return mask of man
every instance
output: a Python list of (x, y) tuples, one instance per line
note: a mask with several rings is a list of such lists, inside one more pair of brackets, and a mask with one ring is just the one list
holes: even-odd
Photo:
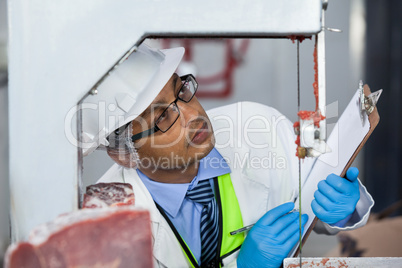
[[(180, 77), (174, 72), (184, 52), (181, 48), (160, 51), (141, 45), (129, 58), (108, 77), (98, 89), (98, 96), (91, 97), (88, 101), (94, 103), (107, 102), (106, 118), (117, 118), (94, 128), (93, 110), (83, 111), (84, 127), (84, 137), (89, 144), (83, 152), (88, 153), (99, 145), (105, 146), (109, 155), (116, 163), (99, 181), (106, 182), (127, 182), (133, 185), (137, 206), (148, 209), (151, 215), (155, 266), (164, 267), (216, 267), (220, 266), (256, 267), (279, 267), (299, 239), (299, 218), (292, 202), (298, 193), (298, 170), (292, 124), (274, 109), (260, 104), (245, 102), (218, 108), (205, 112), (195, 95), (198, 85), (193, 75)], [(349, 169), (346, 179), (331, 174), (319, 184), (312, 205), (313, 211), (321, 221), (317, 224), (316, 231), (333, 234), (341, 230), (356, 228), (365, 224), (374, 201), (357, 179), (358, 169)], [(255, 224), (251, 230), (233, 235), (229, 233), (251, 224)], [(307, 222), (307, 215), (303, 215), (301, 226)]]

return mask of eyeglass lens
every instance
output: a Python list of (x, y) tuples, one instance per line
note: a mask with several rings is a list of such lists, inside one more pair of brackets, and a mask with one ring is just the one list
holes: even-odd
[(187, 103), (192, 99), (196, 91), (197, 87), (197, 83), (192, 76), (187, 76), (185, 82), (184, 80), (180, 90), (177, 96), (176, 101), (171, 103), (162, 113), (155, 122), (158, 128), (163, 132), (167, 131), (176, 121), (180, 114), (178, 107), (176, 103), (177, 99), (178, 99)]

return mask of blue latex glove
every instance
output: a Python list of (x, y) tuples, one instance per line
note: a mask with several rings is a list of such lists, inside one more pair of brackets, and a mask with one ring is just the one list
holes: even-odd
[[(257, 222), (249, 232), (241, 248), (237, 261), (238, 267), (280, 267), (284, 259), (293, 247), (299, 241), (299, 216), (298, 212), (286, 214), (294, 208), (294, 203), (290, 202), (289, 203), (285, 203), (269, 211)], [(302, 225), (303, 227), (307, 221), (308, 217), (305, 213), (302, 217)]]
[(359, 172), (357, 168), (353, 167), (348, 169), (346, 175), (346, 179), (331, 173), (325, 180), (319, 182), (317, 190), (314, 195), (315, 198), (311, 204), (312, 209), (315, 215), (322, 221), (332, 225), (351, 216), (355, 209), (357, 203), (360, 198), (359, 185), (357, 179)]

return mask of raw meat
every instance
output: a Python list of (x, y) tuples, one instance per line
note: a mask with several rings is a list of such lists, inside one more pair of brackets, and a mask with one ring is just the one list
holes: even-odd
[(16, 244), (9, 247), (6, 254), (5, 263), (4, 267), (17, 267), (24, 268), (37, 267), (41, 267), (39, 257), (36, 253), (35, 250), (34, 246), (32, 244), (25, 242), (21, 242), (23, 243)]
[(319, 127), (319, 125), (320, 121), (325, 119), (325, 116), (321, 115), (321, 114), (319, 110), (315, 111), (299, 111), (297, 115), (298, 115), (300, 119), (305, 120), (313, 120), (315, 126), (318, 127)]
[(301, 44), (306, 38), (307, 38), (311, 40), (311, 36), (295, 35), (288, 35), (290, 36), (286, 36), (290, 39), (291, 39), (292, 43), (295, 43), (296, 40), (300, 41)]
[(98, 208), (112, 206), (119, 206), (134, 205), (134, 193), (131, 184), (125, 183), (99, 183), (92, 185), (88, 186), (84, 195), (84, 199), (83, 203), (82, 208)]
[[(315, 111), (299, 111), (298, 114), (299, 118), (303, 120), (313, 120), (315, 126), (318, 127), (321, 120), (323, 120), (326, 118), (321, 113), (318, 106), (319, 97), (318, 84), (318, 73), (317, 50), (317, 44), (315, 44), (313, 55), (314, 59), (314, 81), (313, 85), (314, 93), (316, 104)], [(305, 151), (306, 149), (300, 146), (300, 123), (296, 122), (294, 125), (295, 131), (297, 133), (297, 137), (295, 142), (297, 145), (296, 152), (296, 156), (300, 159), (304, 159), (305, 157)], [(293, 39), (292, 40), (294, 43)]]
[(39, 226), (32, 231), (28, 242), (23, 242), (9, 247), (5, 259), (5, 268), (27, 268), (50, 267), (54, 268), (69, 267), (86, 267), (90, 268), (101, 267), (153, 267), (150, 219), (148, 211), (125, 207), (109, 208), (86, 209), (62, 215), (57, 218), (52, 222)]

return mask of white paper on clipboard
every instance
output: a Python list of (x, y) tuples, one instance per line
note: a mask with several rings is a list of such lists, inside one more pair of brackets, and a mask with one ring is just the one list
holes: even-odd
[[(311, 203), (314, 198), (314, 193), (317, 189), (318, 183), (332, 173), (339, 175), (342, 171), (370, 129), (370, 124), (366, 112), (364, 115), (363, 126), (360, 116), (360, 112), (359, 91), (357, 91), (336, 124), (327, 142), (332, 151), (331, 153), (322, 154), (315, 162), (302, 188), (301, 195), (302, 204), (301, 205), (303, 214), (308, 214), (309, 218), (304, 228), (303, 238), (313, 221), (315, 217), (311, 207)], [(289, 257), (293, 256), (299, 246), (298, 242), (288, 256)], [(299, 207), (299, 198), (295, 202), (295, 207)]]

